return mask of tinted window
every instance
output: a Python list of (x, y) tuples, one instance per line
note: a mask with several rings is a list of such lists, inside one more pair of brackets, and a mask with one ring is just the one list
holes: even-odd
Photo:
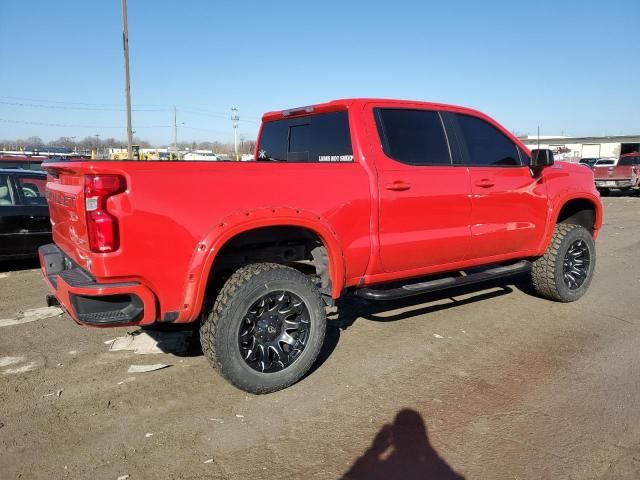
[(347, 112), (334, 112), (330, 113), (266, 122), (263, 126), (258, 148), (258, 161), (318, 162), (353, 162), (353, 157)]
[(439, 114), (433, 111), (401, 109), (375, 109), (376, 123), (383, 148), (386, 155), (401, 162), (416, 165), (451, 165), (451, 160), (449, 150), (442, 123)]
[(522, 149), (518, 148), (517, 148), (520, 158), (520, 160), (521, 164), (526, 165), (530, 165), (530, 158)]
[(614, 165), (616, 161), (612, 160), (598, 160), (595, 165), (598, 166), (607, 166)]
[(618, 165), (623, 165), (627, 166), (634, 165), (639, 165), (640, 163), (640, 156), (630, 156), (626, 157), (623, 157), (619, 159)]
[(0, 207), (7, 206), (13, 206), (17, 204), (16, 200), (10, 181), (9, 176), (0, 174)]
[(473, 165), (498, 166), (515, 166), (520, 165), (519, 157), (514, 143), (510, 140), (501, 132), (493, 126), (483, 120), (471, 116), (457, 114), (458, 122), (466, 143), (468, 162)]
[(45, 191), (46, 179), (44, 178), (32, 176), (15, 175), (14, 177), (17, 188), (20, 190), (24, 204), (29, 205), (46, 205)]
[(28, 168), (28, 164), (24, 163), (10, 162), (6, 162), (2, 161), (4, 162), (0, 162), (0, 168), (13, 169), (24, 169)]

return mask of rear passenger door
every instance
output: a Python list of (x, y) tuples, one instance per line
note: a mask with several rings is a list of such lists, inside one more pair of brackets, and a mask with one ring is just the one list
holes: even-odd
[(469, 167), (471, 186), (471, 259), (480, 259), (513, 254), (536, 249), (544, 233), (548, 211), (546, 188), (541, 177), (535, 177), (529, 167), (529, 158), (507, 135), (487, 120), (476, 116), (456, 113), (443, 113), (448, 128), (457, 139), (457, 161)]
[(368, 130), (372, 152), (378, 175), (379, 201), (379, 242), (381, 264), (386, 272), (417, 271), (463, 260), (468, 256), (470, 247), (470, 221), (471, 209), (469, 176), (466, 167), (453, 165), (447, 137), (439, 112), (419, 106), (403, 108), (380, 105), (371, 105), (365, 109), (366, 118), (373, 121)]

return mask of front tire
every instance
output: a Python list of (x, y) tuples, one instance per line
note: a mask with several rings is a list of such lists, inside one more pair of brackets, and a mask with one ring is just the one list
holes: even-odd
[(210, 362), (227, 380), (240, 389), (250, 393), (261, 394), (273, 392), (287, 387), (295, 383), (309, 371), (321, 350), (326, 329), (326, 315), (322, 298), (317, 288), (307, 276), (292, 268), (272, 263), (251, 264), (239, 269), (227, 280), (217, 298), (212, 311), (201, 324), (200, 335), (203, 352)]
[(571, 302), (577, 300), (585, 294), (591, 282), (596, 264), (595, 246), (592, 236), (583, 226), (571, 224), (557, 224), (550, 244), (544, 255), (533, 262), (531, 273), (533, 287), (537, 294), (548, 299), (561, 302)]

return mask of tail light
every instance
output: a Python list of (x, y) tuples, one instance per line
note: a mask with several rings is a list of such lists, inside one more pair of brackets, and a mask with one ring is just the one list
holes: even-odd
[(85, 180), (85, 206), (89, 244), (91, 251), (102, 253), (116, 251), (119, 247), (119, 235), (117, 218), (110, 214), (107, 210), (106, 204), (109, 197), (124, 191), (126, 187), (125, 179), (118, 175), (86, 175)]

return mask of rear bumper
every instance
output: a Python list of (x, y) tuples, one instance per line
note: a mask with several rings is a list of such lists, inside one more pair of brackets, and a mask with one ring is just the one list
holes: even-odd
[(596, 180), (595, 183), (597, 188), (629, 188), (633, 187), (638, 186), (638, 182), (630, 179), (625, 179), (623, 180)]
[(98, 283), (89, 273), (76, 264), (55, 244), (47, 244), (38, 249), (42, 273), (46, 283), (61, 305), (77, 323), (100, 327), (139, 325), (149, 324), (155, 322), (157, 313), (155, 296), (150, 289), (138, 282)]

